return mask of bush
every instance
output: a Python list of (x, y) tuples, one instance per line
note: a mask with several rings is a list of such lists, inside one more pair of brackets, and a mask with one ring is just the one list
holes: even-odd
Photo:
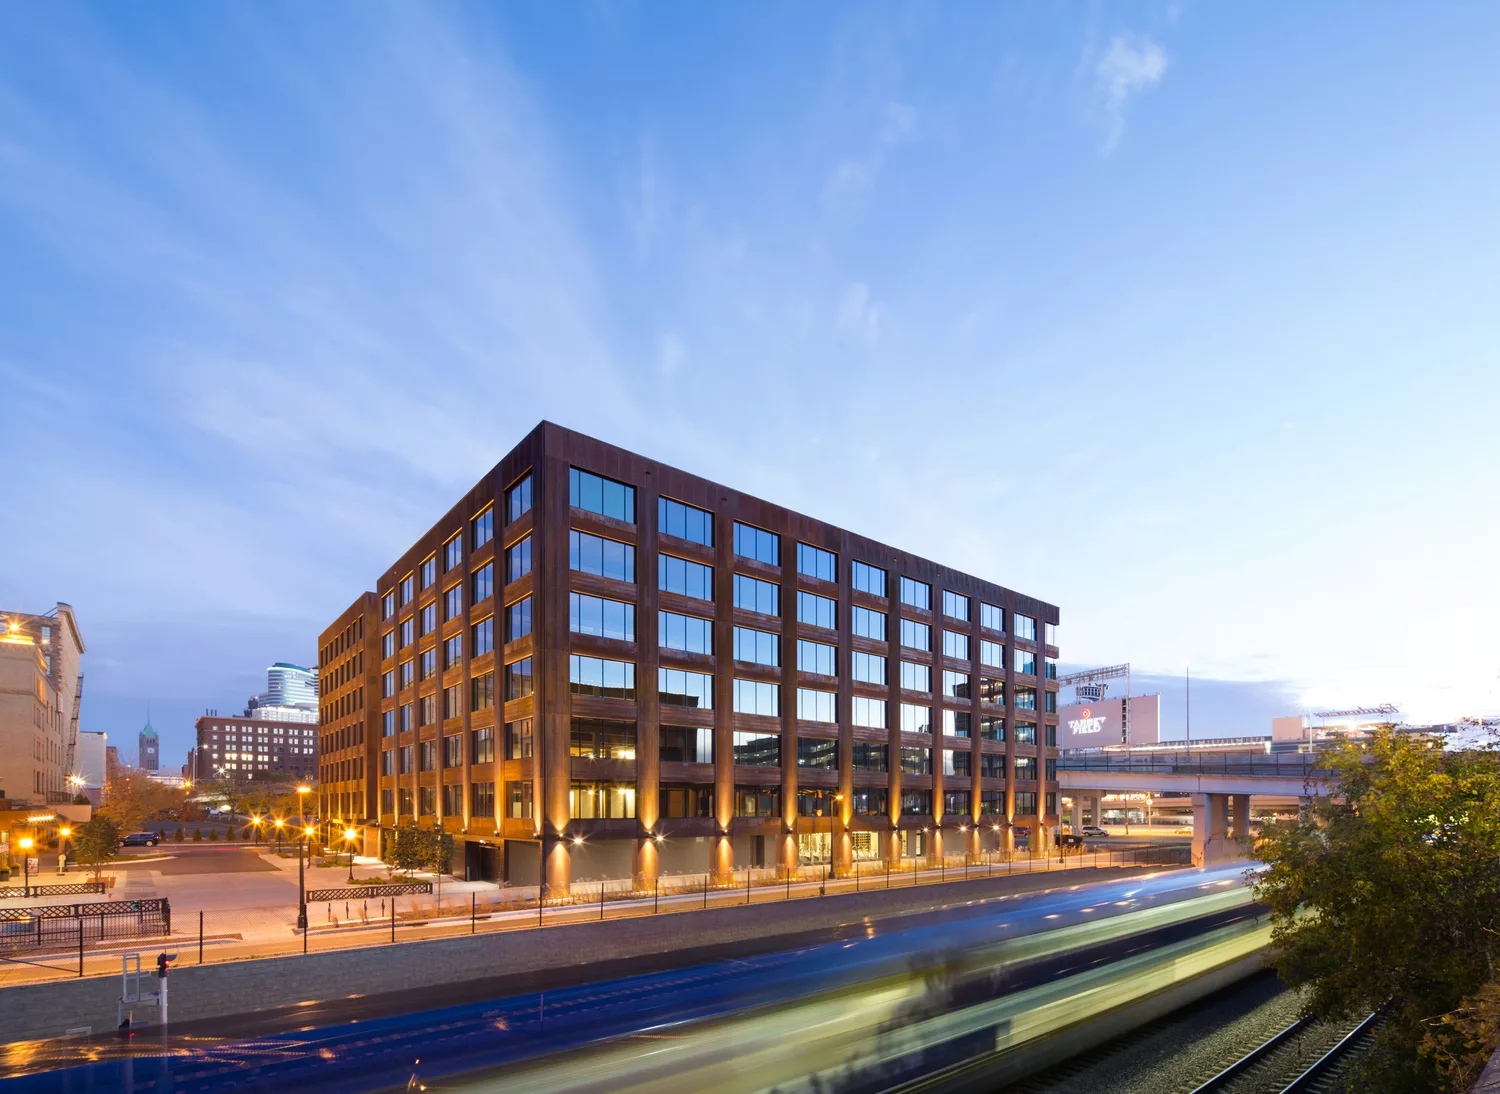
[(218, 841), (217, 828), (210, 826), (207, 839), (212, 842)]
[(173, 839), (177, 842), (183, 842), (185, 838), (184, 828), (180, 824), (176, 829)]
[(203, 837), (201, 829), (195, 827), (192, 838), (194, 842), (202, 841)]

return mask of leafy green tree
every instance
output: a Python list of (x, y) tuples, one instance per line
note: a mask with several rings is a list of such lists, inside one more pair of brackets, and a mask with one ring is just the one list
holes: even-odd
[(94, 867), (97, 881), (100, 866), (116, 853), (119, 847), (121, 836), (119, 828), (111, 818), (97, 814), (89, 821), (73, 830), (73, 853), (77, 861), (85, 865)]
[(1379, 1049), (1360, 1077), (1363, 1089), (1375, 1091), (1448, 1091), (1466, 1088), (1500, 1038), (1500, 994), (1495, 988), (1500, 950), (1500, 752), (1488, 750), (1444, 751), (1438, 744), (1410, 735), (1383, 731), (1367, 745), (1350, 744), (1323, 760), (1329, 786), (1297, 820), (1266, 825), (1256, 846), (1257, 856), (1265, 865), (1254, 888), (1273, 913), (1273, 965), (1286, 984), (1305, 989), (1305, 1011), (1321, 1017), (1349, 1017), (1388, 1004)]
[(387, 862), (393, 871), (408, 874), (423, 867), (428, 853), (423, 832), (413, 821), (393, 828), (387, 842)]
[(184, 799), (184, 792), (149, 779), (143, 772), (127, 769), (118, 773), (106, 785), (102, 802), (95, 812), (113, 820), (122, 833), (137, 832), (148, 818), (165, 809), (180, 807)]

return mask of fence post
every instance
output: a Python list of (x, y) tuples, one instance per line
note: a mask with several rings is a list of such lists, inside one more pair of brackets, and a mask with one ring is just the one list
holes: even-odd
[(789, 901), (790, 897), (791, 871), (789, 869), (786, 875), (786, 894), (785, 898)]
[(79, 976), (81, 979), (84, 975), (84, 932), (83, 917), (80, 911), (78, 918), (79, 967)]
[(200, 908), (199, 919), (199, 942), (198, 953), (200, 967), (204, 962), (204, 913)]
[(600, 921), (603, 921), (605, 916), (605, 884), (603, 880), (601, 880), (600, 901)]
[(169, 899), (164, 897), (162, 900), (162, 907), (164, 927), (164, 936), (170, 936), (171, 930), (171, 915)]
[(390, 940), (393, 944), (395, 940), (396, 920), (396, 897), (393, 895), (390, 902), (390, 929), (391, 933)]
[(659, 876), (655, 882), (655, 888), (653, 910), (653, 914), (656, 914), (659, 910), (660, 882)]
[(703, 893), (703, 907), (706, 911), (707, 905), (707, 898), (710, 879), (710, 874), (705, 874), (705, 879)]
[(471, 935), (476, 932), (477, 918), (477, 892), (471, 892)]
[(747, 864), (746, 871), (746, 881), (747, 905), (751, 903), (751, 879), (750, 868)]

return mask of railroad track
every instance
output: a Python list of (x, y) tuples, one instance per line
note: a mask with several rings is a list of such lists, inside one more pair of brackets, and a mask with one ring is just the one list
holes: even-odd
[(1337, 1089), (1346, 1063), (1372, 1045), (1380, 1023), (1380, 1013), (1378, 1009), (1348, 1030), (1309, 1064), (1302, 1055), (1302, 1037), (1325, 1026), (1305, 1018), (1291, 1024), (1195, 1089), (1191, 1094), (1259, 1094), (1263, 1091), (1284, 1094), (1328, 1094)]

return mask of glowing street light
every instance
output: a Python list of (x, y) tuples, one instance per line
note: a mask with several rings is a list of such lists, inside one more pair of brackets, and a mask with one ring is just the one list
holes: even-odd
[(351, 827), (344, 830), (344, 838), (348, 846), (349, 866), (348, 881), (352, 884), (354, 880), (353, 869), (354, 843), (357, 837), (357, 832)]
[(34, 845), (34, 840), (30, 837), (22, 837), (19, 841), (19, 845), (22, 851), (23, 859), (24, 884), (25, 888), (23, 892), (29, 896), (29, 853)]

